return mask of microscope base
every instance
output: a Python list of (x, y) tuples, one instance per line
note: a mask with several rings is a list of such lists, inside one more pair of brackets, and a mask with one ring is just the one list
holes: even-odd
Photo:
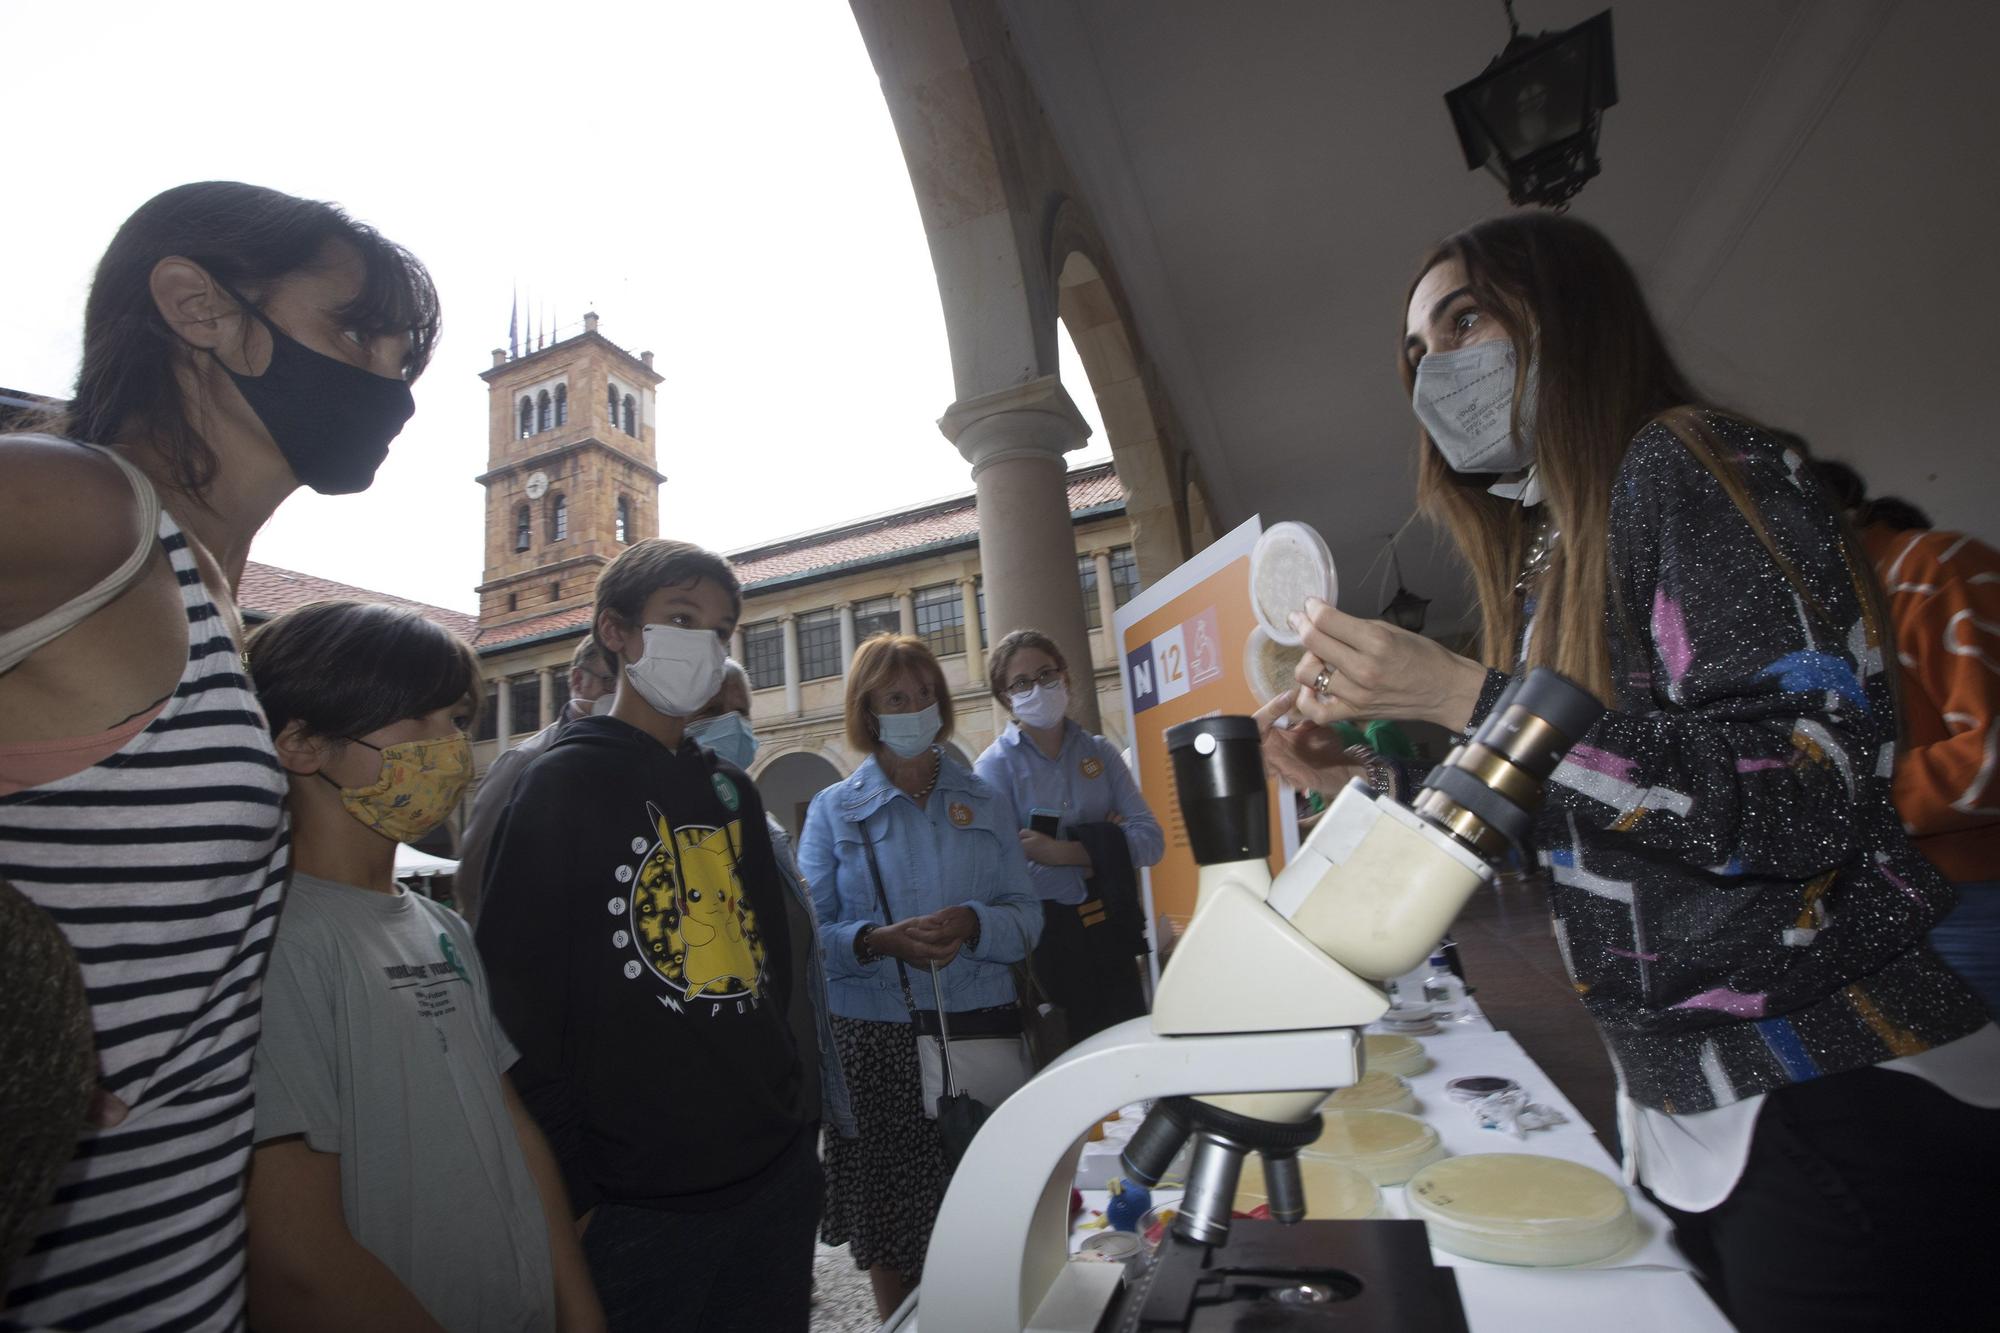
[(1452, 1270), (1433, 1266), (1423, 1223), (1402, 1221), (1321, 1221), (1287, 1225), (1266, 1221), (1238, 1221), (1225, 1245), (1209, 1247), (1170, 1237), (1153, 1262), (1130, 1288), (1117, 1314), (1098, 1328), (1104, 1333), (1162, 1333), (1166, 1330), (1221, 1331), (1253, 1327), (1261, 1331), (1340, 1329), (1360, 1333), (1465, 1333), (1467, 1326)]

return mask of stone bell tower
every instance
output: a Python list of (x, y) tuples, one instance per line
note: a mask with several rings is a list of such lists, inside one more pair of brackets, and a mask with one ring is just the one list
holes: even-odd
[(574, 327), (530, 346), (494, 350), (492, 367), (480, 376), (490, 385), (488, 469), (475, 479), (486, 488), (486, 548), (478, 617), (482, 630), (590, 605), (597, 575), (627, 544), (658, 535), (658, 490), (665, 478), (655, 468), (655, 391), (660, 382), (650, 350), (634, 356), (598, 332), (598, 316), (590, 312)]

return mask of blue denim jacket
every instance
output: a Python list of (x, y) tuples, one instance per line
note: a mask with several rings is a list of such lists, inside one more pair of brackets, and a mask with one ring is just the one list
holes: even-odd
[(813, 924), (815, 940), (807, 961), (807, 980), (814, 1009), (819, 1046), (822, 1120), (844, 1138), (859, 1137), (849, 1090), (831, 1028), (823, 944), (819, 939), (818, 919), (813, 909), (811, 894), (796, 865), (789, 836), (775, 818), (767, 816), (773, 849), (781, 875)]
[[(946, 752), (934, 790), (923, 808), (892, 784), (872, 755), (847, 779), (820, 792), (812, 802), (799, 843), (799, 867), (811, 889), (823, 943), (832, 1012), (845, 1017), (881, 1021), (909, 1021), (895, 959), (878, 958), (864, 965), (855, 958), (854, 939), (862, 924), (886, 924), (868, 862), (862, 831), (873, 843), (893, 921), (963, 904), (980, 920), (978, 948), (963, 950), (940, 974), (947, 1012), (1010, 1004), (1016, 996), (1008, 966), (1030, 953), (1041, 931), (1042, 909), (1032, 890), (1009, 797), (994, 791)], [(935, 1006), (928, 967), (906, 966), (917, 1007)]]

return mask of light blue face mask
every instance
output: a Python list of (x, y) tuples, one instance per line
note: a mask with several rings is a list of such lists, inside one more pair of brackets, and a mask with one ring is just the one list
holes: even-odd
[(692, 724), (687, 729), (688, 736), (709, 752), (747, 772), (759, 749), (759, 742), (747, 718), (738, 712), (730, 712)]
[(933, 703), (914, 713), (876, 715), (878, 733), (883, 745), (902, 758), (914, 758), (930, 747), (940, 729), (941, 715), (937, 704)]

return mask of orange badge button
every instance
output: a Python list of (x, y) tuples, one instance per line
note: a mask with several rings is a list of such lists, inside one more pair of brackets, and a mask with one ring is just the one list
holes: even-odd
[(1080, 772), (1085, 779), (1095, 779), (1101, 776), (1104, 771), (1104, 766), (1101, 760), (1095, 756), (1087, 756), (1080, 762)]
[(973, 812), (970, 807), (962, 803), (955, 802), (950, 805), (948, 813), (951, 821), (955, 826), (962, 828), (971, 825), (973, 818)]

